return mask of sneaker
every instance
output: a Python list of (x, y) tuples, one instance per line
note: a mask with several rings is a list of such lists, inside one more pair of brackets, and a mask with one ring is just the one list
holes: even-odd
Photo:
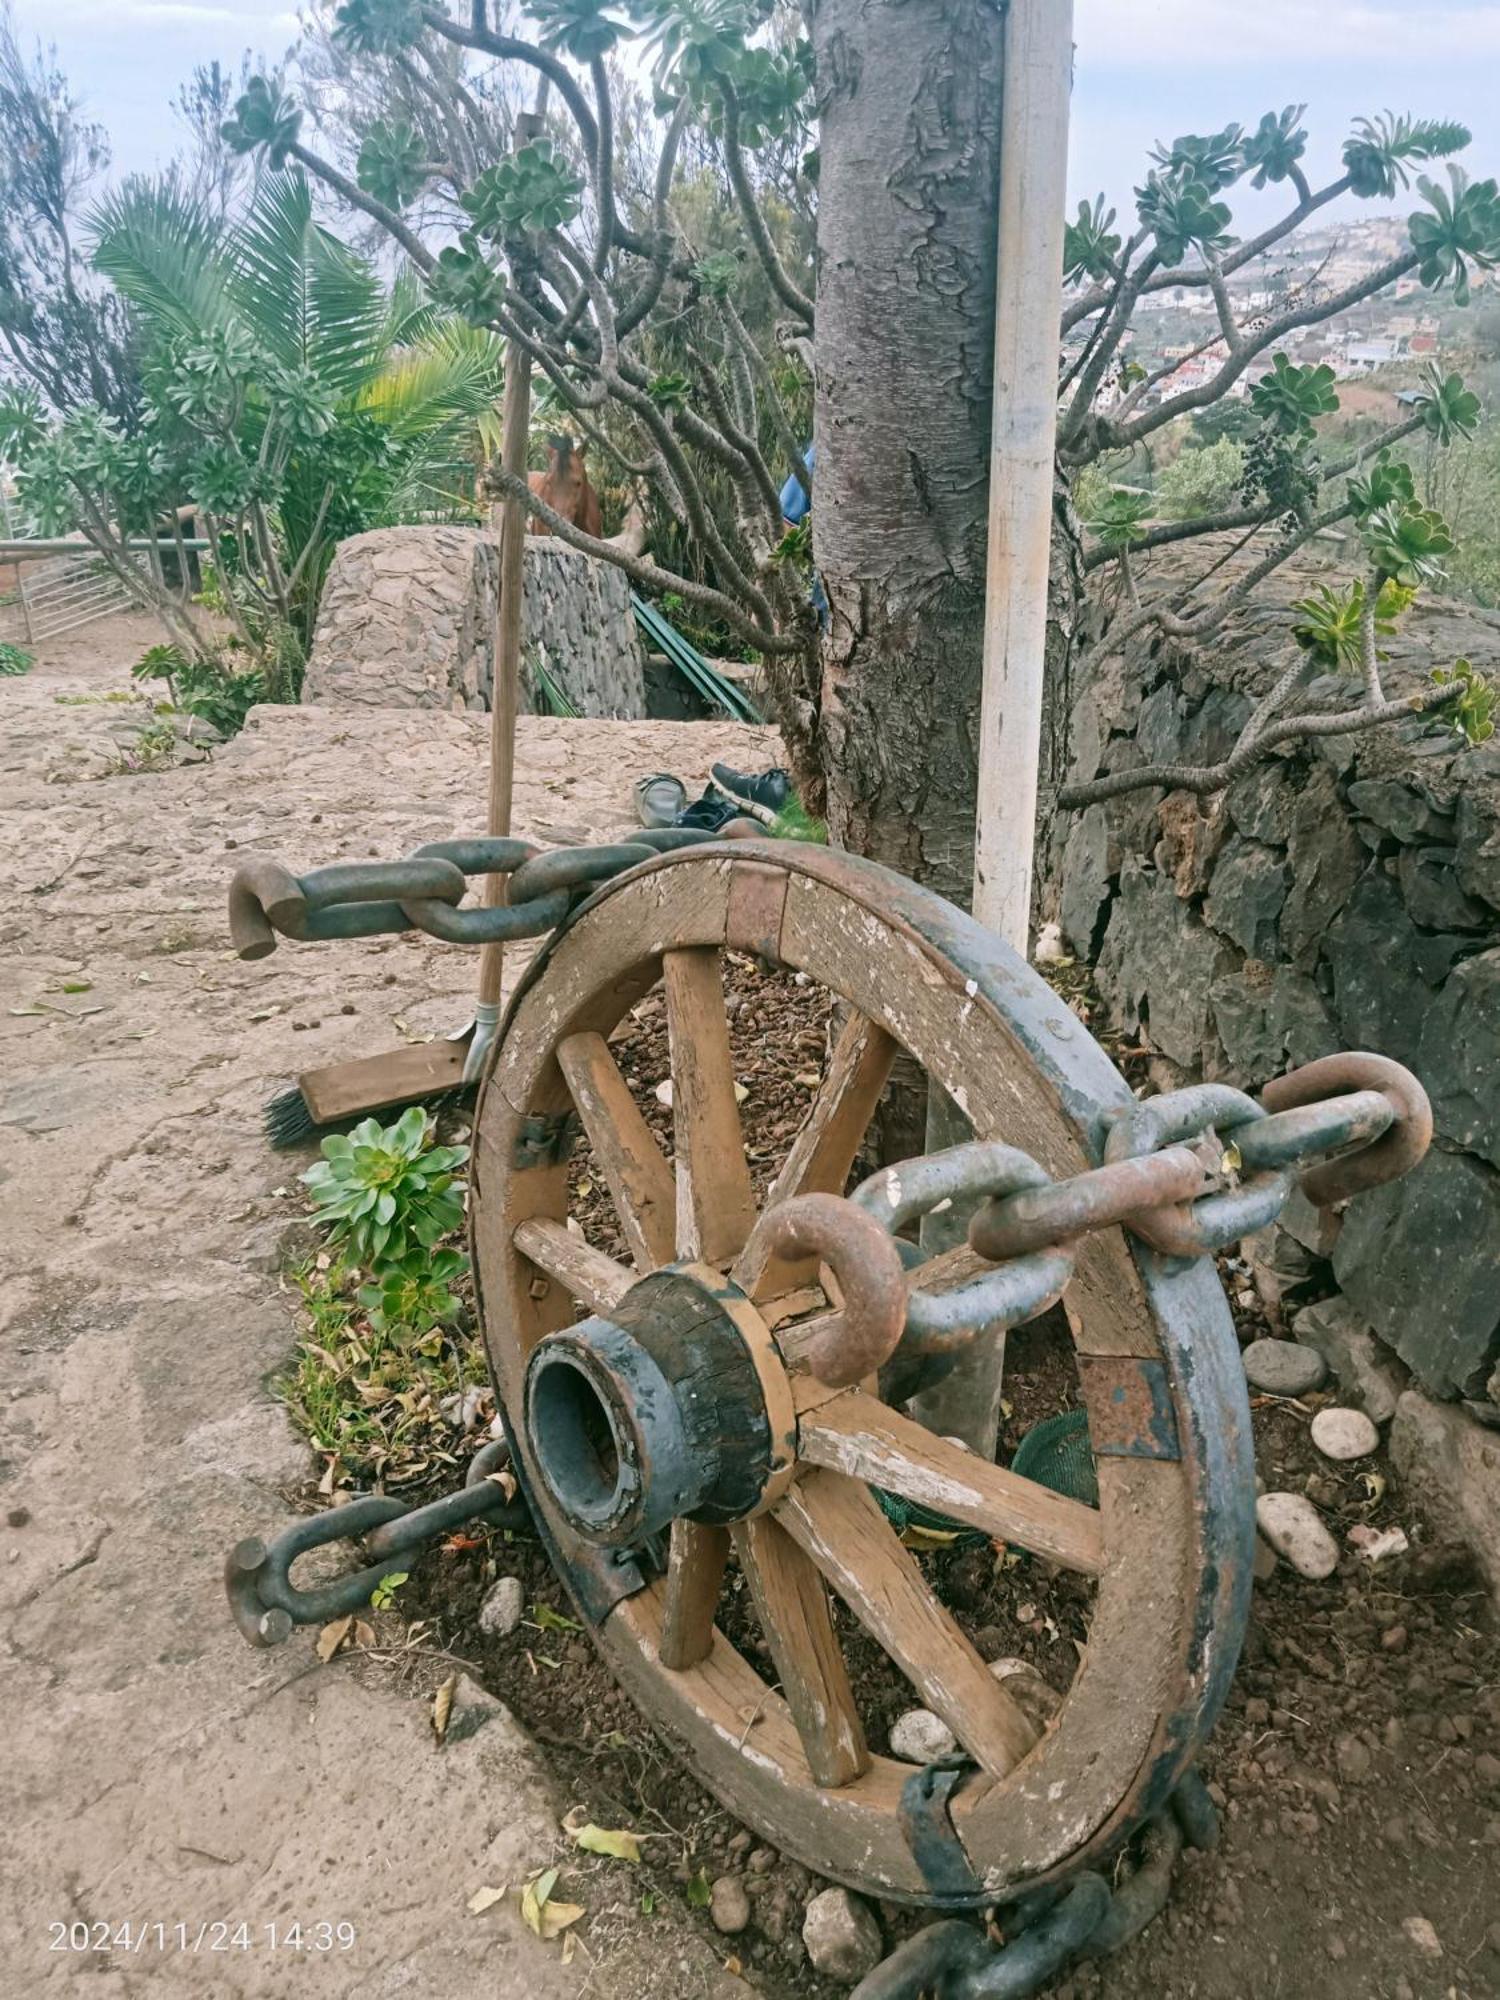
[(643, 827), (660, 828), (676, 826), (687, 803), (686, 789), (681, 780), (670, 774), (658, 773), (648, 775), (636, 781), (632, 789), (638, 821)]
[(710, 785), (699, 799), (679, 813), (674, 823), (680, 827), (709, 831), (717, 831), (740, 816), (740, 809), (734, 800)]
[(711, 768), (714, 779), (722, 789), (741, 801), (748, 801), (775, 813), (781, 812), (792, 795), (792, 782), (789, 774), (784, 768), (776, 767), (758, 775), (743, 774), (722, 763), (715, 763)]

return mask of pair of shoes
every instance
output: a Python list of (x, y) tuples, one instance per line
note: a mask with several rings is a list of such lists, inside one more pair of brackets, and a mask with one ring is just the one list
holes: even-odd
[(714, 763), (711, 768), (713, 778), (719, 786), (737, 800), (750, 802), (774, 813), (781, 813), (792, 794), (791, 776), (784, 768), (776, 767), (757, 775), (742, 773), (723, 763)]
[(638, 779), (632, 789), (637, 817), (642, 827), (661, 828), (677, 826), (687, 802), (686, 790), (681, 780), (668, 773), (656, 773)]

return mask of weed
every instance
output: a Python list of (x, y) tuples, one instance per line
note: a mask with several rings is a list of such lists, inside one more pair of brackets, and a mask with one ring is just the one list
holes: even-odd
[(161, 680), (167, 687), (174, 707), (205, 721), (225, 737), (238, 733), (250, 708), (267, 697), (266, 676), (258, 666), (240, 671), (221, 659), (193, 660), (176, 644), (152, 645), (130, 671), (136, 680)]
[(107, 775), (134, 775), (166, 769), (174, 763), (178, 746), (177, 733), (170, 719), (161, 716), (142, 730), (133, 744), (121, 748), (107, 766)]
[(369, 1600), (371, 1610), (381, 1610), (390, 1608), (401, 1586), (409, 1580), (409, 1572), (394, 1572), (383, 1577), (376, 1585)]
[(321, 1260), (294, 1268), (288, 1276), (299, 1297), (302, 1334), (293, 1359), (272, 1385), (296, 1427), (328, 1463), (327, 1485), (351, 1484), (391, 1488), (453, 1477), (464, 1457), (457, 1432), (443, 1409), (472, 1386), (488, 1381), (481, 1343), (465, 1331), (434, 1329), (417, 1338), (404, 1328), (376, 1328), (357, 1297), (359, 1273), (337, 1263), (320, 1268)]
[(9, 677), (25, 675), (34, 663), (34, 657), (29, 651), (10, 642), (0, 642), (0, 677)]
[(302, 1298), (308, 1331), (278, 1388), (296, 1423), (330, 1462), (328, 1479), (406, 1485), (458, 1465), (460, 1454), (450, 1413), (472, 1386), (487, 1380), (482, 1348), (471, 1332), (468, 1259), (451, 1241), (463, 1223), (463, 1187), (455, 1172), (468, 1159), (468, 1147), (435, 1145), (431, 1120), (421, 1107), (412, 1107), (387, 1128), (373, 1118), (323, 1141), (323, 1158), (303, 1175), (330, 1252), (291, 1274)]

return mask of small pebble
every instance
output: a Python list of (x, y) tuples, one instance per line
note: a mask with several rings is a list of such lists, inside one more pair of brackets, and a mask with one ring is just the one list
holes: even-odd
[(711, 1887), (709, 1913), (714, 1926), (722, 1933), (733, 1935), (743, 1931), (749, 1925), (751, 1914), (750, 1902), (743, 1883), (738, 1876), (729, 1875), (718, 1878)]
[(1338, 1564), (1338, 1547), (1311, 1501), (1303, 1495), (1275, 1491), (1259, 1498), (1256, 1508), (1257, 1524), (1270, 1546), (1302, 1576), (1316, 1580), (1332, 1575)]
[(1413, 1916), (1404, 1920), (1402, 1928), (1409, 1941), (1425, 1956), (1438, 1959), (1443, 1955), (1440, 1941), (1434, 1927), (1429, 1920), (1420, 1916)]
[(1326, 1362), (1317, 1351), (1294, 1342), (1261, 1338), (1244, 1349), (1242, 1357), (1247, 1380), (1253, 1388), (1262, 1393), (1295, 1398), (1319, 1387), (1326, 1377)]
[(1389, 1653), (1398, 1654), (1404, 1651), (1408, 1643), (1408, 1634), (1405, 1626), (1398, 1624), (1390, 1627), (1382, 1634), (1381, 1643), (1382, 1649)]
[(1361, 1783), (1369, 1776), (1372, 1766), (1372, 1759), (1368, 1748), (1355, 1736), (1346, 1734), (1338, 1738), (1335, 1747), (1335, 1760), (1340, 1776), (1346, 1783), (1355, 1784)]
[(889, 1739), (891, 1754), (895, 1757), (912, 1763), (924, 1765), (952, 1755), (956, 1747), (956, 1738), (937, 1715), (923, 1708), (916, 1708), (902, 1714), (892, 1726)]
[(1379, 1448), (1379, 1434), (1376, 1426), (1364, 1412), (1346, 1407), (1330, 1407), (1319, 1411), (1313, 1418), (1310, 1428), (1311, 1440), (1316, 1449), (1331, 1460), (1343, 1462), (1366, 1456)]
[(520, 1577), (507, 1575), (499, 1578), (484, 1597), (478, 1616), (479, 1627), (488, 1637), (502, 1638), (508, 1636), (519, 1627), (524, 1609), (524, 1591)]
[(853, 1985), (872, 1971), (883, 1955), (884, 1948), (878, 1923), (863, 1901), (842, 1888), (831, 1888), (814, 1897), (808, 1905), (802, 1928), (802, 1940), (815, 1971), (846, 1985)]

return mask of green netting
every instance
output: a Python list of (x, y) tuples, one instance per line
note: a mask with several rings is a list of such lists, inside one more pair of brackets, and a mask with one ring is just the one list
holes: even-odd
[[(1098, 1488), (1085, 1411), (1078, 1409), (1063, 1412), (1036, 1425), (1024, 1436), (1009, 1469), (1052, 1490), (1097, 1508)], [(942, 1514), (903, 1497), (872, 1488), (885, 1515), (899, 1532), (920, 1545), (961, 1547), (975, 1545), (987, 1539), (981, 1532), (965, 1527)]]
[(1098, 1504), (1098, 1484), (1085, 1410), (1073, 1409), (1047, 1419), (1032, 1428), (1022, 1440), (1012, 1461), (1011, 1470), (1059, 1493), (1097, 1508)]

